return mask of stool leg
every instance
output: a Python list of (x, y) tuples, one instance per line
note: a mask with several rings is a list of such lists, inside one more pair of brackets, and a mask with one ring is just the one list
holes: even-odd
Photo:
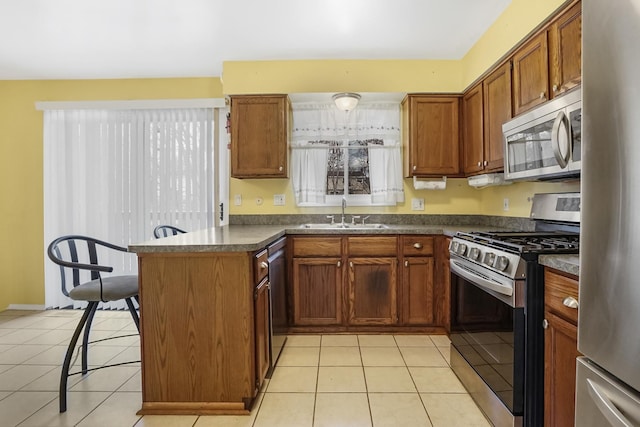
[(89, 304), (85, 310), (80, 321), (75, 330), (67, 350), (63, 364), (61, 374), (59, 392), (59, 405), (60, 413), (66, 412), (67, 408), (67, 383), (71, 359), (81, 332), (85, 325), (92, 311), (96, 311), (94, 307), (99, 303), (95, 302), (89, 302)]
[(91, 302), (93, 305), (90, 311), (84, 330), (83, 342), (82, 347), (82, 375), (86, 374), (88, 369), (88, 345), (90, 337), (90, 331), (93, 319), (98, 306), (99, 302)]
[(139, 334), (140, 331), (139, 318), (139, 317), (133, 304), (131, 300), (131, 298), (126, 298), (125, 301), (128, 307), (134, 322), (137, 328)]

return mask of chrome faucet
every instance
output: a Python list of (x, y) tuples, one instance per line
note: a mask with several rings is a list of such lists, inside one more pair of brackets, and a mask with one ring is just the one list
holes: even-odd
[(342, 207), (341, 224), (344, 225), (345, 223), (345, 209), (347, 205), (347, 202), (345, 197), (343, 197), (342, 200)]

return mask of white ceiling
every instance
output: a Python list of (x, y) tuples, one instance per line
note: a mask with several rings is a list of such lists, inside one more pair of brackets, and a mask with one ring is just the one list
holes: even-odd
[(255, 60), (338, 59), (461, 59), (512, 0), (169, 0), (0, 0), (0, 80), (25, 79), (69, 79), (222, 76), (222, 61)]

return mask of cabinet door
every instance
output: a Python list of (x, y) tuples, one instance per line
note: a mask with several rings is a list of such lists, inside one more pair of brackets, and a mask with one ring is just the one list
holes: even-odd
[(256, 388), (259, 390), (270, 366), (270, 354), (269, 343), (270, 335), (269, 312), (269, 282), (266, 277), (255, 289), (254, 298), (254, 316), (255, 340)]
[(484, 170), (483, 160), (483, 144), (483, 97), (482, 84), (478, 84), (464, 95), (462, 101), (462, 105), (463, 135), (462, 139), (463, 145), (463, 166), (465, 174), (471, 174)]
[(580, 355), (577, 350), (577, 326), (553, 314), (547, 312), (545, 315), (548, 325), (545, 331), (545, 426), (553, 427), (574, 426), (576, 370), (576, 358)]
[(485, 171), (489, 172), (504, 171), (504, 147), (502, 125), (512, 118), (512, 99), (511, 64), (508, 62), (485, 78), (483, 82), (484, 104), (484, 162)]
[(340, 258), (293, 258), (293, 274), (294, 325), (298, 326), (309, 325), (338, 325), (342, 323), (342, 270)]
[(513, 95), (514, 105), (514, 115), (517, 115), (549, 100), (548, 91), (548, 59), (547, 36), (546, 32), (544, 32), (533, 38), (515, 53), (513, 57), (513, 80), (514, 91)]
[(236, 178), (287, 177), (287, 157), (289, 104), (287, 95), (267, 95), (263, 96), (231, 96), (231, 176)]
[(444, 97), (409, 95), (403, 102), (403, 127), (409, 131), (404, 134), (405, 156), (405, 165), (404, 169), (406, 177), (419, 176), (432, 176), (455, 175), (460, 172), (459, 137), (459, 97)]
[(396, 324), (398, 320), (397, 311), (397, 287), (396, 282), (397, 258), (349, 258), (349, 324), (358, 325), (379, 325)]
[(579, 2), (564, 13), (552, 24), (549, 30), (549, 47), (551, 96), (555, 97), (580, 84), (582, 71), (581, 66), (581, 40), (582, 36), (581, 29), (582, 22), (581, 17), (581, 3)]
[(434, 261), (433, 257), (405, 257), (403, 264), (402, 289), (402, 323), (410, 325), (431, 325), (435, 324), (434, 307), (434, 286), (433, 288)]

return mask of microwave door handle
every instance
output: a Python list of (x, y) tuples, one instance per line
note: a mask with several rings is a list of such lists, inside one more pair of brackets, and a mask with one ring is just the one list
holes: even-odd
[[(568, 163), (569, 153), (569, 140), (567, 118), (564, 112), (560, 111), (554, 121), (552, 131), (551, 137), (554, 154), (554, 156), (558, 164), (562, 169), (566, 168)], [(567, 137), (567, 153), (561, 153), (560, 140), (560, 131), (564, 132)]]

